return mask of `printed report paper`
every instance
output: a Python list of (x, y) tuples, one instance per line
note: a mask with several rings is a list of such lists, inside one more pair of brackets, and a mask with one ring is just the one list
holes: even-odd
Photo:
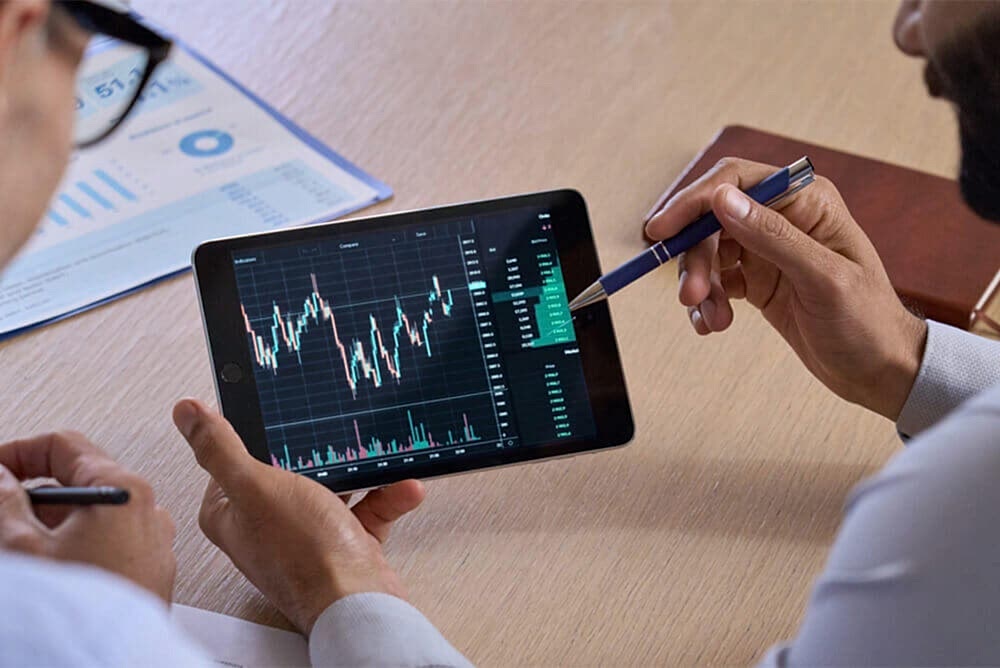
[(198, 643), (217, 664), (231, 668), (272, 668), (276, 666), (304, 667), (311, 666), (307, 640), (300, 634), (254, 623), (225, 615), (174, 603), (171, 607), (171, 616), (174, 622)]
[[(207, 61), (178, 45), (170, 59), (159, 67), (137, 108), (112, 136), (94, 148), (77, 151), (40, 227), (26, 247), (0, 277), (0, 338), (77, 313), (189, 267), (191, 251), (203, 240), (328, 220), (391, 196), (389, 188), (358, 169), (234, 83)], [(134, 67), (131, 56), (113, 47), (88, 53), (78, 92), (78, 115), (110, 102)]]

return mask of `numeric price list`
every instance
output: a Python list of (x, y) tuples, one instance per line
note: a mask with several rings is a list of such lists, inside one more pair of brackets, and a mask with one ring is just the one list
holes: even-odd
[(594, 434), (596, 430), (592, 415), (556, 245), (548, 215), (541, 212), (532, 225), (522, 225), (521, 234), (514, 238), (492, 239), (491, 234), (509, 234), (510, 226), (497, 223), (480, 225), (479, 234), (491, 290), (489, 294), (499, 334), (502, 362), (510, 392), (509, 397), (523, 446)]

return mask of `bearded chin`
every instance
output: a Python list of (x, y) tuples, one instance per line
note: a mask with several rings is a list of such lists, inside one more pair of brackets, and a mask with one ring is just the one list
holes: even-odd
[(960, 114), (960, 132), (962, 153), (959, 182), (964, 201), (981, 217), (996, 222), (1000, 222), (1000, 124), (974, 124)]
[(955, 103), (960, 134), (962, 153), (959, 181), (963, 197), (971, 209), (987, 220), (1000, 222), (1000, 3), (996, 3), (996, 8), (942, 45), (929, 58), (924, 77), (930, 91)]

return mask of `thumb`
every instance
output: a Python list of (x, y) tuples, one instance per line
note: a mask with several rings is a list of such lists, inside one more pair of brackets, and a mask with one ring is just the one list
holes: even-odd
[(253, 469), (260, 465), (248, 452), (239, 436), (225, 418), (210, 410), (197, 400), (185, 399), (176, 404), (173, 411), (173, 420), (178, 429), (188, 442), (200, 466), (205, 469), (229, 497), (237, 496), (247, 481), (254, 479)]
[(753, 200), (737, 188), (729, 184), (718, 187), (713, 196), (712, 206), (720, 223), (741, 246), (771, 263), (790, 278), (794, 285), (816, 287), (820, 279), (828, 274), (825, 268), (830, 267), (835, 259), (835, 254), (793, 224), (780, 213)]
[(39, 542), (43, 539), (42, 525), (33, 513), (27, 493), (17, 478), (5, 467), (0, 464), (0, 546), (10, 549), (34, 553), (39, 550)]

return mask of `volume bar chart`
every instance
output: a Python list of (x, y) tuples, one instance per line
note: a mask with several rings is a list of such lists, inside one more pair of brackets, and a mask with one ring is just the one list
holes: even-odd
[(354, 439), (354, 447), (336, 449), (331, 445), (327, 445), (324, 454), (313, 447), (309, 457), (298, 456), (293, 458), (289, 451), (287, 444), (283, 447), (284, 455), (281, 459), (272, 454), (272, 464), (277, 467), (292, 471), (305, 471), (319, 467), (328, 466), (410, 452), (456, 446), (478, 442), (481, 438), (470, 423), (467, 414), (462, 414), (462, 422), (436, 438), (429, 427), (421, 422), (415, 422), (412, 412), (407, 409), (406, 414), (409, 432), (404, 438), (389, 438), (385, 439), (375, 436), (362, 437), (357, 419), (352, 420)]

